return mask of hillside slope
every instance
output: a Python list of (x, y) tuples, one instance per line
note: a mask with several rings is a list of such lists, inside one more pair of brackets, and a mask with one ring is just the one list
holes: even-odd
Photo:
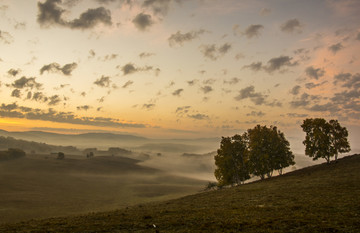
[(360, 155), (353, 155), (342, 159), (337, 163), (318, 165), (295, 171), (279, 177), (227, 189), (202, 193), (185, 197), (172, 201), (134, 206), (110, 212), (95, 213), (82, 216), (65, 218), (56, 218), (23, 222), (11, 225), (0, 225), (0, 232), (129, 232), (197, 232), (201, 231), (214, 232), (234, 232), (238, 231), (247, 232), (360, 232), (360, 226)]

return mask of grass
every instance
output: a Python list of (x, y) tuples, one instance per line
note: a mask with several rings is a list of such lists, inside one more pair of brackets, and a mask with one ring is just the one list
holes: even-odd
[(53, 218), (21, 222), (14, 224), (0, 225), (0, 232), (360, 232), (360, 155), (353, 155), (339, 160), (338, 163), (316, 165), (289, 173), (281, 176), (236, 187), (201, 193), (174, 200), (133, 206), (113, 211), (93, 213), (73, 217)]

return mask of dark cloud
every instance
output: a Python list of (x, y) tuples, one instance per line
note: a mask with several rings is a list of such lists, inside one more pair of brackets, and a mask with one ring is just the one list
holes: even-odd
[(22, 88), (29, 88), (34, 89), (32, 88), (39, 89), (42, 87), (42, 84), (36, 82), (36, 81), (34, 77), (27, 78), (24, 76), (19, 79), (15, 80), (14, 83), (11, 84), (12, 87), (21, 89)]
[(298, 85), (294, 86), (290, 91), (290, 93), (293, 95), (298, 95), (300, 91), (301, 87)]
[(242, 67), (245, 68), (250, 69), (254, 71), (258, 71), (263, 70), (271, 74), (272, 73), (275, 71), (281, 70), (284, 67), (290, 67), (298, 65), (298, 62), (291, 62), (293, 58), (288, 56), (281, 56), (273, 58), (272, 58), (268, 61), (266, 66), (261, 63), (263, 62), (254, 62), (249, 65), (246, 65)]
[(187, 115), (188, 117), (189, 118), (197, 120), (205, 120), (209, 119), (209, 116), (204, 114), (196, 113), (198, 114)]
[(280, 26), (281, 31), (289, 33), (295, 33), (293, 32), (301, 33), (302, 31), (303, 26), (302, 25), (299, 21), (298, 19), (291, 19), (287, 21)]
[(66, 23), (62, 18), (62, 14), (66, 11), (57, 5), (57, 4), (61, 4), (62, 0), (46, 0), (44, 3), (38, 2), (38, 8), (39, 12), (37, 16), (37, 22), (43, 27), (48, 27), (52, 25), (61, 25), (65, 27)]
[(317, 84), (313, 83), (309, 82), (311, 83), (306, 83), (305, 86), (307, 89), (312, 89), (317, 87), (321, 85), (321, 83)]
[(287, 117), (292, 118), (305, 118), (309, 116), (308, 114), (304, 114), (292, 113), (287, 113), (287, 115), (286, 113)]
[(316, 104), (312, 106), (309, 108), (307, 109), (311, 111), (329, 112), (336, 112), (340, 111), (340, 108), (337, 106), (331, 103), (327, 103), (325, 104)]
[(18, 74), (19, 74), (21, 70), (19, 69), (10, 69), (10, 71), (9, 69), (7, 73), (12, 76), (14, 77)]
[(68, 23), (69, 27), (73, 29), (87, 29), (95, 27), (97, 24), (101, 23), (105, 25), (112, 25), (111, 14), (110, 10), (108, 10), (103, 7), (98, 7), (100, 8), (93, 9), (89, 9), (85, 12), (81, 14), (79, 18), (72, 21)]
[(8, 32), (2, 31), (0, 29), (0, 41), (1, 41), (6, 44), (11, 44), (14, 40), (13, 36)]
[(143, 52), (139, 54), (139, 57), (143, 59), (144, 58), (151, 57), (149, 56), (153, 56), (156, 54), (152, 53)]
[(208, 58), (215, 61), (216, 60), (220, 57), (224, 55), (231, 49), (231, 45), (228, 43), (226, 43), (218, 47), (214, 44), (208, 45), (202, 45), (199, 47), (201, 52), (204, 56), (206, 58)]
[(21, 96), (21, 91), (18, 89), (14, 89), (11, 94), (12, 97), (20, 98)]
[[(142, 5), (144, 7), (150, 8), (154, 13), (154, 14), (158, 14), (163, 16), (167, 14), (170, 6), (170, 3), (173, 1), (171, 0), (145, 0)], [(180, 2), (181, 1), (177, 0), (176, 2)]]
[(204, 94), (206, 94), (214, 90), (213, 89), (211, 86), (205, 85), (207, 86), (204, 86), (200, 88), (201, 90), (201, 92), (202, 90)]
[(48, 101), (48, 97), (47, 97), (41, 92), (35, 92), (34, 94), (33, 92), (32, 100), (39, 102), (46, 102)]
[(278, 56), (280, 57), (271, 58), (267, 63), (267, 67), (265, 67), (265, 70), (270, 73), (271, 73), (274, 71), (279, 70), (283, 67), (286, 67), (298, 65), (298, 63), (296, 62), (291, 62), (292, 58), (288, 56)]
[(229, 80), (224, 80), (224, 84), (227, 84), (232, 85), (236, 84), (242, 80), (236, 77), (235, 77)]
[(325, 72), (325, 70), (324, 69), (316, 68), (312, 67), (314, 66), (310, 66), (306, 68), (305, 72), (308, 77), (318, 80), (320, 77), (324, 76)]
[(267, 115), (263, 112), (261, 111), (255, 112), (257, 111), (251, 111), (250, 113), (246, 114), (247, 116), (260, 117)]
[(356, 40), (360, 40), (360, 32), (359, 32), (356, 37)]
[(81, 125), (86, 125), (107, 127), (126, 128), (143, 128), (148, 127), (144, 124), (130, 123), (124, 123), (117, 119), (112, 118), (96, 117), (82, 117), (78, 116), (71, 112), (58, 112), (51, 108), (47, 110), (35, 109), (28, 108), (19, 106), (15, 103), (11, 104), (2, 104), (0, 107), (0, 116), (2, 117), (23, 118), (31, 120), (40, 120), (54, 122), (67, 123)]
[(359, 89), (360, 87), (360, 74), (358, 73), (357, 73), (353, 75), (349, 73), (341, 73), (334, 76), (334, 85), (335, 85), (340, 82), (341, 84), (342, 82), (342, 87), (345, 87), (351, 89), (351, 88), (355, 89)]
[(57, 95), (54, 95), (48, 98), (49, 100), (48, 105), (50, 105), (50, 106), (59, 104), (61, 102), (61, 98)]
[(137, 28), (141, 31), (144, 31), (149, 27), (154, 24), (153, 19), (152, 21), (151, 15), (143, 13), (139, 13), (132, 21), (136, 27)]
[(187, 81), (187, 82), (189, 86), (193, 86), (199, 81), (195, 79), (193, 80)]
[(143, 104), (142, 109), (151, 110), (155, 107), (155, 104)]
[(77, 110), (81, 111), (82, 110), (86, 111), (90, 109), (92, 107), (88, 105), (82, 105), (84, 106), (78, 106), (77, 107), (76, 106)]
[(263, 67), (262, 62), (254, 62), (248, 65), (243, 66), (243, 68), (245, 68), (249, 69), (253, 71), (259, 71), (263, 69)]
[(127, 75), (138, 72), (145, 71), (154, 71), (156, 77), (160, 72), (161, 70), (159, 68), (155, 68), (151, 66), (137, 67), (133, 64), (131, 63), (127, 63), (127, 64), (121, 67), (122, 66), (117, 66), (117, 68), (121, 68), (122, 71), (124, 76)]
[(40, 74), (42, 75), (45, 71), (50, 72), (60, 72), (67, 76), (70, 76), (72, 72), (72, 71), (76, 69), (78, 65), (74, 62), (75, 63), (70, 63), (65, 65), (62, 67), (57, 63), (53, 63), (46, 65), (43, 66), (40, 70)]
[(172, 47), (177, 46), (175, 45), (183, 46), (184, 42), (187, 42), (197, 38), (202, 34), (203, 34), (207, 31), (203, 30), (199, 30), (197, 31), (191, 31), (186, 33), (182, 33), (179, 31), (178, 31), (174, 34), (171, 35), (168, 39), (169, 45)]
[(176, 90), (171, 94), (175, 96), (180, 96), (180, 94), (185, 90), (183, 89), (178, 89)]
[(319, 102), (321, 99), (321, 97), (316, 95), (310, 95), (306, 93), (303, 93), (300, 97), (290, 102), (291, 107), (295, 108), (302, 107), (306, 107), (310, 105), (311, 103), (315, 102)]
[(88, 9), (87, 11), (80, 14), (79, 18), (68, 21), (63, 19), (63, 15), (66, 11), (61, 7), (62, 1), (60, 0), (46, 0), (44, 3), (38, 2), (38, 8), (39, 12), (37, 18), (37, 22), (43, 27), (49, 27), (54, 25), (67, 27), (74, 29), (89, 29), (94, 27), (98, 24), (101, 23), (105, 25), (112, 25), (111, 16), (111, 12), (103, 7), (101, 7), (94, 9)]
[(181, 117), (189, 112), (191, 108), (191, 106), (181, 106), (183, 107), (178, 107), (175, 112), (177, 115), (177, 116)]
[(243, 34), (248, 38), (258, 37), (260, 35), (260, 31), (265, 27), (262, 25), (258, 24), (256, 25), (251, 25), (248, 27), (246, 29)]
[(94, 84), (99, 86), (102, 87), (109, 87), (111, 82), (111, 81), (109, 76), (102, 76), (101, 78), (96, 80), (94, 83)]
[(334, 53), (335, 54), (339, 51), (345, 47), (340, 43), (336, 43), (338, 44), (334, 44), (328, 47), (328, 49)]
[(122, 87), (122, 88), (126, 88), (133, 84), (134, 82), (130, 80), (126, 82)]
[(109, 54), (107, 55), (106, 55), (103, 57), (103, 61), (108, 61), (116, 59), (118, 56), (118, 54)]
[(267, 97), (267, 96), (255, 91), (255, 87), (251, 85), (252, 86), (249, 86), (240, 90), (238, 95), (234, 99), (238, 101), (249, 98), (254, 104), (259, 105), (265, 104), (265, 100)]

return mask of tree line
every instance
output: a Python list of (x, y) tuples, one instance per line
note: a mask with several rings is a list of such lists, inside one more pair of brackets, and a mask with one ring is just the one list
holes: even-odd
[[(269, 127), (257, 125), (253, 129), (249, 129), (241, 135), (237, 134), (231, 137), (222, 137), (219, 148), (214, 158), (216, 167), (214, 174), (218, 182), (217, 186), (240, 184), (254, 176), (258, 176), (262, 179), (271, 177), (274, 171), (278, 171), (281, 176), (284, 168), (295, 165), (294, 156), (290, 149), (290, 145), (284, 134), (274, 126)], [(336, 160), (339, 153), (350, 152), (350, 146), (347, 139), (348, 135), (347, 129), (341, 126), (337, 120), (330, 120), (328, 123), (324, 118), (304, 119), (301, 126), (306, 135), (304, 142), (306, 155), (314, 159), (325, 158), (328, 164), (333, 156)], [(214, 185), (209, 183), (208, 188)]]

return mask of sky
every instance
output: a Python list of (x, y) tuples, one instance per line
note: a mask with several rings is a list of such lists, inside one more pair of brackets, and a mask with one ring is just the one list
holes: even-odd
[(38, 130), (65, 133), (100, 132), (128, 133), (155, 138), (189, 138), (231, 136), (258, 125), (275, 125), (292, 138), (301, 134), (301, 122), (307, 118), (322, 117), (328, 119), (338, 119), (341, 124), (347, 127), (351, 135), (360, 135), (360, 1), (352, 0), (171, 0), (0, 0), (0, 128), (8, 131)]

